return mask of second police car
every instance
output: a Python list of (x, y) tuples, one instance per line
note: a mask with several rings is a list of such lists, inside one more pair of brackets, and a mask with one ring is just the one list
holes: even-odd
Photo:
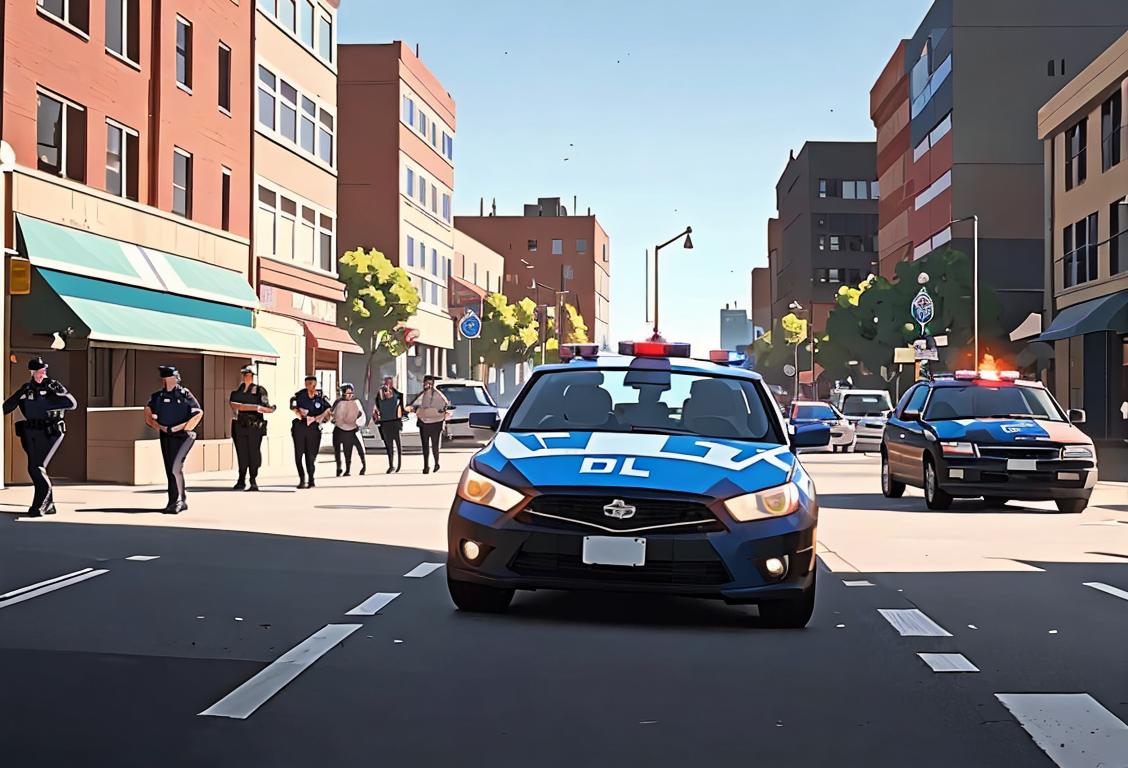
[(886, 425), (881, 448), (881, 486), (885, 497), (901, 497), (907, 484), (923, 488), (927, 507), (940, 510), (948, 508), (955, 497), (982, 497), (990, 504), (1001, 505), (1010, 500), (1053, 500), (1061, 512), (1081, 512), (1087, 505), (1097, 480), (1097, 464), (1093, 441), (1074, 425), (1085, 420), (1084, 410), (1064, 411), (1040, 382), (1019, 380), (1017, 372), (959, 371), (918, 382), (905, 393)]
[(620, 345), (620, 355), (599, 355), (595, 345), (575, 348), (571, 362), (537, 368), (499, 424), (487, 414), (471, 415), (471, 425), (498, 430), (492, 442), (473, 457), (459, 484), (448, 525), (448, 583), (453, 602), (464, 611), (499, 611), (507, 608), (516, 590), (543, 589), (641, 591), (718, 598), (734, 603), (756, 603), (768, 624), (799, 627), (807, 624), (814, 606), (817, 505), (813, 483), (794, 455), (795, 448), (826, 445), (830, 434), (825, 424), (802, 428), (790, 435), (762, 380), (756, 372), (688, 359), (688, 346), (655, 341)]

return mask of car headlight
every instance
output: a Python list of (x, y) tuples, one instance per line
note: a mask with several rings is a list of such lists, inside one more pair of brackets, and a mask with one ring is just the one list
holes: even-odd
[(976, 457), (976, 448), (974, 444), (970, 442), (959, 442), (943, 441), (940, 443), (942, 452), (945, 457)]
[(1093, 450), (1090, 446), (1084, 445), (1067, 445), (1062, 448), (1062, 459), (1094, 459), (1094, 454)]
[(785, 516), (796, 512), (799, 506), (799, 493), (794, 481), (782, 485), (729, 499), (724, 504), (727, 510), (737, 521), (742, 522)]
[(525, 500), (525, 495), (518, 491), (489, 478), (468, 467), (463, 473), (458, 486), (457, 495), (464, 500), (490, 507), (503, 512), (509, 511)]

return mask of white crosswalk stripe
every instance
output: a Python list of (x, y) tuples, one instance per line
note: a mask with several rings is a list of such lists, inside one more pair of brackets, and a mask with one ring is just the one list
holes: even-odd
[(445, 563), (425, 562), (420, 564), (408, 572), (403, 575), (407, 578), (422, 578), (427, 576), (439, 569), (443, 567)]
[(917, 655), (935, 672), (939, 673), (946, 672), (964, 672), (971, 673), (981, 671), (962, 654), (958, 653), (918, 653)]
[(88, 569), (67, 576), (54, 579), (7, 593), (12, 596), (6, 599), (0, 600), (0, 609), (8, 607), (82, 582), (108, 573), (108, 569), (93, 570)]
[(896, 629), (901, 636), (914, 637), (926, 636), (939, 637), (948, 637), (952, 635), (918, 609), (878, 609), (879, 613)]
[(400, 593), (385, 593), (379, 592), (374, 594), (363, 602), (345, 614), (348, 615), (374, 615), (385, 607), (402, 594)]
[(1088, 694), (995, 694), (1000, 702), (1008, 709), (1044, 752), (1061, 768), (1110, 768), (1128, 765), (1128, 726), (1105, 708)]
[(1106, 584), (1098, 582), (1085, 582), (1083, 585), (1116, 597), (1120, 598), (1124, 600), (1128, 600), (1128, 592)]

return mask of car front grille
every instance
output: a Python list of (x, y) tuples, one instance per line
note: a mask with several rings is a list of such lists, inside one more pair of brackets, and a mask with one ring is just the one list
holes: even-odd
[(510, 564), (510, 569), (521, 576), (638, 584), (677, 586), (707, 586), (722, 585), (731, 581), (731, 576), (711, 545), (705, 540), (648, 539), (645, 565), (639, 567), (591, 565), (582, 562), (582, 537), (566, 537), (543, 534), (533, 534), (527, 539)]
[[(535, 526), (568, 530), (601, 531), (620, 533), (660, 530), (664, 533), (699, 533), (725, 530), (723, 526), (706, 505), (697, 501), (649, 498), (612, 492), (604, 495), (560, 495), (552, 494), (535, 497), (516, 517), (519, 522)], [(635, 511), (630, 517), (621, 518), (610, 515), (604, 507), (634, 507)]]
[(978, 448), (980, 457), (984, 458), (1001, 460), (1012, 459), (1056, 460), (1060, 458), (1060, 448), (1045, 446), (1023, 446), (1013, 445), (1001, 446), (980, 444)]

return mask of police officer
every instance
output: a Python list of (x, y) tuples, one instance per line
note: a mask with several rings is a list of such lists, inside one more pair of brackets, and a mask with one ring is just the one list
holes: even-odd
[(203, 418), (203, 412), (197, 399), (188, 389), (180, 384), (180, 374), (174, 366), (162, 365), (158, 370), (163, 385), (161, 389), (153, 393), (144, 412), (146, 424), (159, 432), (160, 445), (168, 483), (169, 502), (163, 512), (176, 514), (187, 509), (183, 464), (196, 439), (194, 429)]
[[(230, 395), (229, 404), (234, 416), (230, 427), (238, 464), (238, 480), (232, 489), (258, 491), (257, 474), (261, 464), (261, 443), (267, 429), (267, 423), (264, 414), (276, 412), (277, 407), (270, 405), (267, 390), (254, 382), (255, 370), (249, 365), (241, 369), (242, 382)], [(245, 485), (249, 474), (249, 486)]]
[(320, 447), (321, 435), (321, 425), (331, 417), (330, 403), (317, 386), (316, 376), (305, 376), (305, 388), (295, 393), (290, 400), (290, 407), (295, 416), (291, 429), (294, 446), (295, 458), (299, 479), (298, 489), (315, 487), (314, 477), (316, 458)]
[(25, 419), (16, 423), (15, 428), (27, 457), (28, 472), (34, 486), (34, 496), (28, 515), (36, 517), (56, 512), (51, 481), (47, 473), (48, 464), (62, 441), (65, 431), (63, 412), (77, 408), (77, 403), (60, 382), (47, 377), (47, 363), (40, 357), (33, 357), (27, 364), (32, 377), (3, 403), (3, 414), (8, 415), (18, 407)]

